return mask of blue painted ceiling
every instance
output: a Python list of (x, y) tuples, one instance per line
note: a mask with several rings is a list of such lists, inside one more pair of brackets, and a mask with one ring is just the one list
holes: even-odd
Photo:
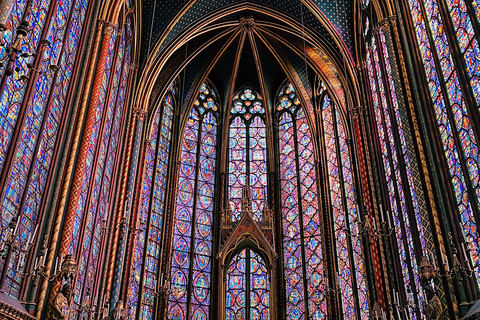
[[(157, 38), (172, 19), (184, 6), (188, 1), (175, 0), (171, 1), (159, 0), (144, 0), (142, 11), (142, 37), (141, 60), (144, 61), (147, 56), (152, 45), (156, 43)], [(351, 51), (353, 35), (353, 0), (313, 0), (315, 4), (319, 9), (329, 20), (348, 47)], [(234, 0), (196, 0), (191, 7), (187, 9), (170, 31), (161, 47), (163, 47), (190, 24), (200, 18), (207, 15), (214, 10), (239, 2)], [(330, 37), (321, 22), (304, 6), (302, 6), (300, 0), (265, 0), (261, 1), (249, 1), (253, 3), (259, 3), (270, 6), (284, 12), (301, 19), (303, 11), (303, 18), (305, 25), (312, 28), (327, 39), (331, 38)], [(253, 14), (256, 19), (258, 14)]]
[[(258, 61), (254, 58), (254, 51), (258, 53), (266, 88), (269, 94), (275, 94), (281, 84), (287, 77), (278, 59), (258, 36), (255, 36), (255, 49), (247, 36), (241, 48), (241, 53), (238, 71), (234, 72), (234, 62), (239, 45), (239, 36), (232, 42), (218, 58), (208, 73), (208, 78), (215, 86), (221, 98), (225, 101), (229, 92), (237, 90), (247, 83), (260, 91), (261, 86), (257, 68)], [(152, 54), (151, 50), (155, 46), (163, 49), (178, 35), (190, 25), (202, 17), (208, 16), (211, 12), (239, 2), (232, 0), (197, 0), (186, 10), (181, 10), (187, 1), (145, 0), (143, 8), (142, 27), (141, 67), (146, 61), (146, 57)], [(211, 43), (187, 65), (180, 75), (184, 79), (183, 98), (186, 102), (201, 74), (204, 72), (221, 46), (225, 44), (229, 36), (212, 40), (216, 33), (225, 30), (220, 28), (216, 31), (200, 35), (178, 50), (181, 61), (185, 55), (185, 48), (189, 55), (203, 43)], [(334, 50), (335, 46), (332, 36), (314, 14), (301, 4), (300, 0), (265, 0), (248, 2), (272, 8), (276, 11), (280, 11), (297, 19), (295, 23), (300, 23), (302, 19), (302, 12), (305, 27), (315, 31), (324, 43), (331, 44), (330, 50)], [(327, 17), (350, 51), (352, 51), (353, 9), (353, 0), (322, 1), (314, 0), (316, 4), (323, 14)], [(267, 42), (269, 46), (276, 46), (288, 60), (291, 67), (295, 69), (306, 90), (311, 93), (311, 83), (313, 79), (313, 73), (310, 68), (306, 68), (304, 59), (290, 48), (265, 34), (263, 40)], [(286, 24), (262, 13), (257, 12), (252, 9), (229, 14), (220, 20), (225, 21), (239, 21), (241, 17), (252, 16), (255, 21), (260, 21), (274, 23), (288, 29)], [(286, 39), (296, 47), (301, 48), (302, 44), (300, 38), (293, 38), (287, 32), (268, 27), (264, 27), (272, 32), (279, 34), (281, 38)], [(175, 24), (171, 25), (171, 29), (165, 36), (165, 29), (180, 11), (184, 11)], [(164, 34), (164, 41), (159, 44), (159, 37)], [(236, 83), (231, 82), (235, 77)], [(171, 65), (173, 60), (166, 64)]]

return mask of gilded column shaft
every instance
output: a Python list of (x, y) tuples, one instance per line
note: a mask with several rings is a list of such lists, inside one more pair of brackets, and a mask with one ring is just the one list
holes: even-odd
[[(103, 38), (100, 46), (100, 50), (97, 67), (92, 88), (89, 105), (86, 118), (78, 156), (73, 178), (69, 201), (65, 217), (58, 255), (66, 257), (68, 251), (71, 241), (76, 212), (82, 188), (85, 168), (89, 149), (89, 145), (96, 117), (96, 108), (98, 103), (109, 49), (109, 45), (114, 29), (113, 25), (109, 24), (105, 24), (103, 31)], [(61, 279), (57, 279), (54, 283), (50, 296), (52, 297), (59, 291), (61, 284)], [(72, 158), (75, 156), (72, 153)]]

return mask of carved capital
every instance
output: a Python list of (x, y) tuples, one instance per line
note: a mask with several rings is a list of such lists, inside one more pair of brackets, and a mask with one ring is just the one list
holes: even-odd
[(103, 31), (104, 35), (109, 35), (109, 36), (113, 35), (114, 31), (115, 31), (116, 27), (114, 24), (107, 22), (103, 22)]
[(386, 18), (379, 22), (378, 23), (378, 29), (380, 29), (384, 32), (388, 31), (392, 23), (390, 19), (388, 18)]
[(363, 106), (358, 106), (354, 108), (352, 108), (348, 111), (352, 116), (354, 118), (358, 118), (360, 114), (361, 111), (363, 111)]
[(139, 118), (144, 119), (146, 117), (147, 113), (148, 112), (144, 110), (139, 108), (133, 108), (133, 115), (139, 117)]

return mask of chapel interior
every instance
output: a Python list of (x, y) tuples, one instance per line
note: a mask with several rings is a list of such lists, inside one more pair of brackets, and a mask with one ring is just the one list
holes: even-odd
[(316, 319), (381, 320), (480, 319), (480, 1), (473, 0), (0, 0), (0, 320), (101, 320), (154, 319), (183, 320), (305, 320)]

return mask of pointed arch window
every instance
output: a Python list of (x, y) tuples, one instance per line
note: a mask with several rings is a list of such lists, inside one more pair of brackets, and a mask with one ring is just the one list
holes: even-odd
[[(480, 129), (475, 126), (479, 119), (480, 92), (479, 67), (480, 63), (478, 37), (474, 30), (474, 25), (479, 23), (479, 6), (477, 1), (472, 2), (443, 0), (409, 0), (408, 5), (411, 15), (417, 44), (424, 67), (429, 92), (439, 130), (447, 168), (449, 172), (460, 220), (466, 240), (463, 245), (471, 260), (477, 279), (480, 279), (480, 238), (478, 228), (480, 221), (480, 154), (479, 145)], [(449, 26), (453, 26), (454, 34), (449, 34)], [(457, 71), (457, 69), (465, 69), (467, 74)]]
[(259, 254), (247, 248), (236, 254), (232, 259), (228, 266), (226, 278), (226, 296), (225, 300), (226, 312), (225, 320), (231, 320), (241, 319), (250, 320), (259, 319), (266, 320), (270, 320), (270, 282), (266, 264)]
[(299, 99), (292, 84), (288, 83), (281, 90), (276, 107), (276, 115), (279, 126), (279, 139), (281, 196), (283, 240), (283, 254), (285, 278), (286, 302), (286, 313), (294, 319), (316, 319), (325, 318), (327, 314), (325, 291), (327, 286), (325, 276), (325, 266), (323, 260), (321, 229), (321, 221), (319, 209), (317, 179), (313, 142), (309, 125)]
[(181, 164), (178, 183), (179, 187), (174, 222), (173, 249), (170, 275), (172, 292), (168, 300), (167, 318), (172, 319), (208, 319), (210, 312), (212, 253), (212, 229), (213, 219), (215, 170), (217, 133), (219, 110), (215, 91), (206, 83), (201, 86), (200, 91), (188, 116), (181, 149)]
[[(5, 184), (0, 186), (0, 197), (2, 217), (0, 222), (3, 229), (13, 216), (17, 216), (20, 223), (18, 229), (19, 235), (15, 242), (20, 247), (24, 247), (27, 241), (33, 234), (40, 217), (41, 209), (45, 201), (44, 196), (52, 163), (55, 159), (55, 150), (58, 146), (58, 137), (63, 127), (63, 120), (66, 116), (68, 93), (71, 89), (71, 80), (77, 68), (75, 63), (78, 53), (78, 48), (83, 36), (82, 32), (87, 13), (89, 1), (83, 0), (74, 0), (62, 1), (55, 5), (49, 1), (40, 2), (23, 0), (11, 3), (13, 7), (5, 31), (1, 40), (0, 59), (5, 56), (5, 48), (12, 44), (15, 38), (14, 31), (23, 19), (27, 19), (32, 29), (22, 43), (23, 52), (34, 52), (43, 38), (47, 39), (50, 43), (45, 49), (45, 53), (37, 56), (17, 60), (14, 67), (21, 70), (8, 77), (5, 75), (6, 63), (0, 68), (0, 78), (5, 84), (0, 99), (0, 171), (5, 177)], [(29, 258), (28, 254), (14, 254), (7, 267), (0, 261), (0, 270), (9, 267), (3, 291), (16, 298), (20, 298), (24, 276), (20, 276), (34, 259)], [(26, 64), (32, 64), (43, 73), (30, 72), (28, 81), (21, 81), (20, 75), (29, 72)], [(52, 14), (52, 23), (45, 29), (47, 12)], [(26, 93), (26, 87), (32, 84), (32, 90)], [(19, 138), (12, 142), (16, 130)], [(10, 161), (6, 162), (8, 154), (13, 154)], [(58, 66), (58, 70), (48, 67), (52, 65)], [(32, 11), (27, 15), (29, 5)]]
[(169, 88), (165, 97), (155, 114), (145, 156), (145, 166), (140, 198), (141, 203), (139, 207), (138, 222), (139, 229), (135, 239), (132, 267), (127, 296), (127, 309), (133, 319), (138, 312), (140, 319), (152, 319), (155, 311), (154, 306), (156, 290), (158, 283), (160, 244), (162, 237), (162, 230), (164, 218), (167, 176), (169, 164), (169, 154), (173, 125), (173, 113), (175, 108), (176, 90), (173, 83)]
[(336, 260), (338, 272), (336, 281), (341, 291), (341, 302), (343, 309), (343, 316), (347, 319), (369, 319), (369, 310), (364, 258), (362, 252), (361, 238), (359, 236), (359, 214), (356, 203), (354, 190), (353, 171), (347, 138), (346, 127), (343, 119), (327, 93), (322, 100), (321, 108), (323, 133), (325, 145), (328, 175), (328, 187), (330, 199), (336, 248)]
[[(393, 227), (397, 241), (404, 290), (400, 293), (407, 295), (406, 299), (420, 303), (423, 296), (418, 275), (418, 256), (430, 255), (427, 249), (424, 234), (424, 223), (421, 218), (419, 199), (414, 181), (411, 173), (413, 164), (407, 151), (405, 139), (411, 139), (404, 134), (408, 129), (404, 120), (400, 119), (400, 109), (391, 73), (384, 74), (383, 64), (390, 71), (390, 62), (383, 32), (381, 29), (378, 34), (382, 42), (378, 43), (376, 37), (372, 37), (370, 41), (366, 43), (367, 49), (367, 65), (375, 125), (374, 130), (378, 139), (384, 178), (387, 193), (386, 213), (386, 219), (390, 221), (390, 211), (393, 219)], [(416, 318), (420, 316), (416, 308), (407, 308), (411, 318)], [(394, 133), (394, 129), (398, 130), (399, 136), (402, 140), (400, 145), (395, 141), (396, 137)], [(410, 212), (414, 212), (415, 220), (409, 220)], [(421, 248), (415, 248), (416, 241), (420, 242)], [(390, 103), (393, 104), (393, 114)], [(406, 176), (402, 170), (406, 169)]]
[(230, 209), (232, 213), (232, 222), (240, 219), (241, 210), (240, 205), (243, 190), (245, 187), (247, 178), (251, 190), (252, 202), (252, 207), (255, 220), (260, 221), (267, 199), (267, 164), (265, 110), (262, 97), (250, 88), (245, 88), (239, 92), (234, 96), (231, 111), (229, 137), (229, 197)]

